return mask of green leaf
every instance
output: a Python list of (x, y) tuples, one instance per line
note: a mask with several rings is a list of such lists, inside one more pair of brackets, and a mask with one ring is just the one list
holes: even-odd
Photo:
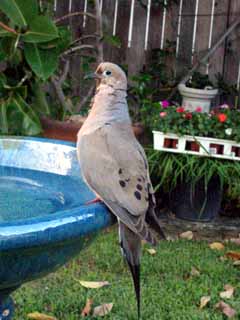
[(30, 44), (25, 44), (24, 51), (25, 57), (27, 61), (31, 68), (38, 77), (43, 80), (47, 80), (55, 71), (57, 67), (58, 63), (58, 57), (56, 49), (46, 50), (40, 50), (36, 44), (32, 44), (28, 43)]
[(42, 131), (41, 126), (39, 119), (35, 113), (30, 106), (23, 99), (19, 94), (16, 94), (12, 99), (12, 101), (15, 105), (17, 109), (18, 113), (20, 113), (22, 117), (22, 134), (27, 135), (37, 135)]
[(12, 36), (12, 33), (7, 31), (8, 30), (3, 29), (0, 25), (0, 37), (7, 37)]
[(36, 0), (1, 0), (0, 3), (0, 10), (4, 12), (10, 19), (13, 23), (21, 27), (25, 27), (37, 16), (38, 12), (38, 5)]
[(5, 102), (2, 102), (0, 106), (0, 126), (1, 134), (6, 134), (8, 133), (8, 129), (7, 112), (7, 107)]
[(26, 33), (22, 35), (22, 39), (26, 42), (35, 43), (47, 42), (52, 40), (58, 38), (58, 30), (54, 23), (53, 22), (50, 17), (46, 16), (37, 16), (36, 18), (29, 23), (29, 29)]

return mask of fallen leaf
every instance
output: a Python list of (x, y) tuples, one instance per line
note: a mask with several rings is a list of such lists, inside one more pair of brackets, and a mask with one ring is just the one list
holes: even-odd
[(227, 257), (232, 259), (235, 260), (240, 260), (240, 252), (232, 251), (228, 251), (226, 254)]
[(193, 238), (193, 232), (191, 231), (187, 231), (182, 233), (178, 236), (182, 239), (192, 240)]
[(223, 250), (225, 248), (223, 244), (220, 242), (214, 242), (210, 244), (209, 243), (209, 247), (214, 250)]
[(97, 282), (93, 281), (83, 281), (79, 280), (79, 282), (83, 287), (87, 288), (96, 289), (106, 286), (110, 284), (108, 281), (101, 281)]
[(156, 250), (151, 248), (152, 249), (147, 249), (147, 251), (148, 251), (150, 255), (155, 255), (156, 254)]
[(113, 303), (109, 303), (107, 304), (103, 304), (94, 308), (93, 317), (104, 316), (111, 312), (111, 311), (113, 307)]
[(209, 296), (203, 296), (203, 298), (202, 296), (200, 300), (200, 304), (199, 308), (202, 309), (208, 304), (211, 299), (211, 297)]
[(200, 271), (198, 269), (194, 267), (192, 267), (191, 270), (190, 275), (193, 276), (199, 276), (200, 275)]
[(41, 313), (37, 312), (32, 312), (34, 313), (30, 313), (26, 316), (30, 319), (37, 320), (57, 320), (57, 318)]
[(220, 297), (224, 299), (230, 299), (233, 295), (235, 288), (232, 286), (228, 284), (224, 286), (225, 291), (224, 291), (220, 293)]
[(91, 299), (87, 299), (86, 303), (81, 313), (81, 316), (84, 317), (88, 316), (90, 314), (92, 305), (93, 304), (93, 300)]
[(233, 266), (240, 266), (240, 260), (237, 260), (233, 262)]
[(222, 301), (221, 301), (214, 306), (218, 309), (225, 315), (229, 318), (231, 318), (235, 316), (236, 314), (236, 310), (234, 309), (229, 305)]
[(233, 238), (229, 239), (229, 242), (237, 245), (240, 245), (240, 238)]

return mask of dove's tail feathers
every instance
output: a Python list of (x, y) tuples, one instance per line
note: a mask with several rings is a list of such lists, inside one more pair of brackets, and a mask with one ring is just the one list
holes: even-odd
[(135, 292), (137, 302), (138, 318), (139, 320), (140, 318), (140, 265), (141, 245), (141, 241), (140, 237), (119, 221), (119, 230), (120, 244), (122, 252), (123, 255), (126, 260), (130, 270), (132, 276)]
[(159, 222), (159, 220), (157, 216), (156, 215), (154, 203), (153, 203), (150, 198), (149, 206), (148, 210), (146, 214), (146, 221), (150, 228), (154, 230), (157, 234), (158, 238), (161, 240), (166, 239), (165, 235), (163, 231)]

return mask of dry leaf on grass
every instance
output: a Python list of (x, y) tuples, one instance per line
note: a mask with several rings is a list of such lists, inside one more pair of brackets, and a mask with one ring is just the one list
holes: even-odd
[(240, 260), (240, 252), (232, 251), (228, 251), (226, 254), (227, 257), (232, 259), (235, 260)]
[(190, 275), (193, 276), (199, 276), (200, 275), (200, 271), (198, 269), (194, 267), (192, 267), (191, 270)]
[(111, 311), (113, 307), (113, 303), (109, 303), (107, 304), (103, 304), (94, 308), (93, 317), (104, 316), (111, 312)]
[(240, 260), (237, 260), (233, 262), (233, 266), (240, 266)]
[(211, 298), (210, 296), (203, 296), (203, 298), (202, 296), (200, 300), (200, 304), (199, 308), (202, 309), (210, 302)]
[(220, 242), (214, 242), (210, 244), (209, 243), (209, 247), (214, 250), (223, 250), (225, 248), (223, 244)]
[(191, 231), (187, 231), (182, 233), (178, 236), (182, 239), (192, 240), (193, 238), (193, 232)]
[(86, 288), (96, 289), (106, 286), (110, 285), (111, 284), (107, 281), (101, 281), (97, 282), (93, 281), (84, 281), (78, 280), (81, 285)]
[(220, 297), (224, 299), (230, 299), (233, 295), (235, 288), (232, 286), (228, 284), (227, 283), (224, 287), (225, 291), (224, 291), (220, 293)]
[(87, 299), (85, 306), (82, 311), (81, 314), (82, 317), (85, 317), (89, 315), (91, 311), (92, 303), (93, 305), (93, 300), (91, 299)]
[(37, 320), (57, 320), (57, 318), (41, 313), (37, 312), (32, 312), (34, 313), (30, 313), (26, 316), (30, 319)]
[(147, 249), (148, 253), (151, 255), (155, 255), (157, 251), (156, 250), (151, 248), (152, 249)]
[(234, 309), (229, 305), (222, 301), (221, 301), (214, 306), (218, 309), (225, 315), (229, 318), (231, 318), (235, 316), (236, 314), (236, 310)]

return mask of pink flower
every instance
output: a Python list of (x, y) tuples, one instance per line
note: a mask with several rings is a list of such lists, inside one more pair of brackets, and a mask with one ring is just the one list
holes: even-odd
[(160, 117), (162, 117), (162, 118), (166, 116), (167, 114), (167, 112), (160, 112)]
[(166, 108), (170, 105), (168, 101), (167, 100), (163, 100), (162, 102), (161, 100), (161, 106), (164, 108)]
[(199, 113), (203, 112), (202, 111), (202, 107), (198, 106), (198, 108), (197, 106), (195, 111)]

